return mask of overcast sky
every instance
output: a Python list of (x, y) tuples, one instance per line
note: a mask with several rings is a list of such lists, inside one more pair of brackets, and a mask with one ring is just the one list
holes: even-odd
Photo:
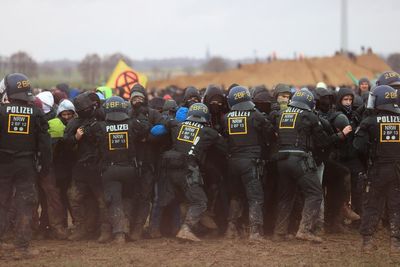
[[(255, 51), (259, 57), (265, 57), (274, 50), (281, 57), (292, 57), (295, 51), (311, 56), (330, 55), (340, 48), (340, 0), (106, 0), (0, 0), (1, 17), (0, 30), (0, 55), (9, 55), (20, 50), (27, 51), (38, 61), (67, 58), (77, 60), (83, 58), (86, 54), (95, 52), (104, 55), (119, 51), (134, 59), (176, 57), (192, 57), (201, 58), (205, 55), (208, 46), (212, 55), (218, 55), (234, 59), (249, 57), (254, 57)], [(370, 46), (378, 53), (400, 52), (400, 35), (398, 31), (400, 24), (400, 0), (348, 0), (348, 47), (358, 53), (361, 45)]]

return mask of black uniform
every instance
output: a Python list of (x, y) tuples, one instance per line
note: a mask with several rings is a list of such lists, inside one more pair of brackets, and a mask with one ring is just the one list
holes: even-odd
[(242, 200), (246, 197), (248, 201), (249, 215), (249, 221), (250, 225), (257, 233), (263, 225), (263, 211), (264, 196), (261, 179), (261, 168), (263, 164), (261, 160), (262, 147), (270, 137), (272, 128), (270, 123), (260, 112), (253, 108), (245, 111), (235, 110), (230, 111), (225, 117), (226, 129), (226, 134), (228, 137), (229, 155), (228, 164), (230, 195), (231, 200), (228, 221), (234, 225), (237, 225), (238, 220), (242, 212)]
[(280, 235), (286, 235), (288, 230), (289, 220), (295, 199), (297, 187), (301, 191), (305, 199), (299, 231), (302, 233), (310, 233), (314, 226), (319, 214), (322, 197), (321, 183), (317, 174), (317, 167), (312, 155), (310, 152), (315, 148), (327, 147), (333, 142), (341, 138), (335, 134), (330, 137), (325, 133), (321, 125), (317, 116), (311, 111), (294, 107), (290, 107), (278, 117), (277, 124), (279, 139), (278, 168), (280, 176), (278, 183), (278, 194), (279, 200), (277, 218), (275, 226), (275, 234)]
[(400, 115), (384, 111), (380, 111), (377, 115), (372, 115), (363, 120), (356, 132), (354, 142), (354, 147), (369, 158), (368, 178), (367, 183), (364, 187), (363, 198), (363, 211), (361, 219), (360, 233), (364, 236), (372, 236), (376, 230), (386, 203), (389, 217), (390, 237), (400, 240), (400, 156), (399, 152), (400, 148), (400, 138), (399, 133), (400, 119)]
[(0, 107), (0, 240), (5, 231), (8, 206), (11, 198), (15, 197), (16, 208), (17, 212), (16, 223), (16, 239), (15, 243), (17, 248), (27, 248), (31, 239), (31, 229), (32, 211), (37, 202), (37, 192), (35, 187), (36, 181), (36, 171), (34, 161), (35, 156), (40, 152), (40, 162), (42, 166), (41, 174), (47, 175), (50, 166), (51, 158), (51, 140), (48, 131), (48, 123), (43, 117), (43, 113), (35, 107), (23, 103), (13, 102), (10, 104), (6, 104)]
[(170, 126), (173, 145), (173, 149), (164, 153), (163, 158), (162, 166), (164, 174), (167, 178), (170, 184), (169, 191), (164, 192), (160, 192), (160, 197), (163, 207), (176, 196), (188, 203), (189, 207), (183, 223), (191, 228), (197, 224), (202, 214), (207, 209), (207, 198), (203, 188), (203, 181), (199, 169), (205, 162), (206, 156), (211, 147), (217, 149), (220, 153), (225, 154), (227, 150), (226, 144), (222, 137), (218, 132), (211, 128), (206, 126), (202, 123), (191, 121), (186, 121), (181, 124), (177, 125), (174, 120)]
[(130, 120), (114, 121), (106, 120), (102, 125), (104, 137), (103, 148), (104, 158), (102, 162), (102, 178), (104, 186), (106, 200), (109, 208), (110, 218), (114, 234), (119, 233), (129, 234), (129, 223), (126, 212), (123, 205), (123, 198), (129, 198), (131, 202), (131, 191), (134, 186), (135, 179), (137, 179), (137, 170), (136, 151), (134, 143), (143, 133), (143, 128), (137, 120)]

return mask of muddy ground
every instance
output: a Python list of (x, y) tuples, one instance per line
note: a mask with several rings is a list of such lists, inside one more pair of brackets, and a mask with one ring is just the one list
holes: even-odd
[(102, 245), (92, 241), (78, 242), (56, 241), (34, 241), (32, 246), (40, 251), (40, 255), (31, 260), (13, 260), (6, 254), (0, 261), (0, 266), (116, 266), (257, 266), (396, 266), (400, 266), (400, 256), (389, 255), (389, 239), (386, 232), (381, 231), (377, 236), (378, 251), (371, 255), (360, 253), (360, 238), (356, 231), (348, 234), (338, 235), (324, 235), (325, 242), (319, 245), (300, 241), (281, 242), (275, 243), (267, 239), (261, 244), (250, 243), (244, 240), (206, 239), (199, 243), (183, 243), (175, 239), (159, 239), (130, 242), (125, 245), (106, 244)]

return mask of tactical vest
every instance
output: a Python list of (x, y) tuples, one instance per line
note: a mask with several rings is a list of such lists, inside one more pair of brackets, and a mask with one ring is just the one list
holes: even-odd
[(228, 142), (230, 148), (241, 147), (260, 146), (259, 136), (255, 128), (253, 119), (254, 117), (255, 111), (230, 111), (226, 116), (227, 120)]
[(384, 161), (386, 160), (390, 161), (394, 159), (400, 159), (400, 115), (378, 115), (376, 118), (376, 125), (372, 128), (374, 132), (373, 134), (375, 137), (375, 154), (376, 160), (380, 161)]
[(132, 145), (133, 143), (131, 139), (133, 138), (130, 133), (131, 131), (128, 121), (121, 122), (117, 122), (105, 121), (106, 149), (106, 160), (109, 164), (110, 162), (119, 163), (130, 163), (134, 156), (134, 151)]
[(173, 137), (174, 145), (174, 150), (181, 152), (185, 154), (190, 150), (194, 143), (196, 139), (200, 134), (202, 129), (205, 127), (201, 124), (197, 122), (187, 121), (185, 121), (181, 123), (181, 124), (178, 131), (177, 131)]
[(280, 149), (290, 149), (308, 151), (311, 149), (310, 139), (307, 135), (305, 127), (308, 126), (303, 124), (303, 119), (305, 115), (305, 111), (294, 107), (289, 107), (279, 116), (278, 123), (278, 133), (280, 144)]
[(12, 152), (34, 152), (37, 148), (37, 144), (35, 136), (36, 127), (38, 127), (38, 117), (40, 114), (36, 108), (31, 106), (25, 106), (13, 104), (7, 104), (0, 107), (0, 113), (1, 117), (0, 126), (0, 150)]

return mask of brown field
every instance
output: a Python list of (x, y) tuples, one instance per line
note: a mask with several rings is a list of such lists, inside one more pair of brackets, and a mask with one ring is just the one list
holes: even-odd
[(338, 56), (315, 58), (309, 58), (302, 60), (279, 60), (268, 63), (247, 64), (243, 65), (241, 69), (232, 69), (217, 73), (206, 73), (198, 75), (189, 76), (185, 75), (173, 77), (168, 80), (164, 80), (150, 81), (148, 88), (162, 88), (171, 85), (175, 85), (184, 88), (190, 85), (200, 88), (205, 87), (209, 84), (215, 84), (228, 86), (233, 83), (236, 83), (247, 86), (253, 86), (263, 84), (270, 87), (279, 83), (285, 83), (298, 86), (307, 85), (316, 85), (316, 83), (322, 81), (330, 85), (353, 85), (352, 81), (346, 73), (350, 72), (357, 78), (366, 77), (373, 80), (380, 73), (391, 69), (381, 58), (374, 54), (357, 56), (354, 61), (344, 56)]
[(300, 241), (296, 241), (274, 243), (267, 238), (264, 243), (251, 243), (245, 240), (206, 239), (200, 243), (183, 243), (175, 239), (159, 239), (130, 242), (124, 245), (116, 245), (111, 243), (104, 245), (99, 244), (93, 241), (79, 242), (55, 241), (33, 241), (33, 247), (40, 250), (40, 255), (33, 259), (16, 261), (6, 254), (0, 259), (0, 266), (123, 266), (400, 266), (400, 255), (389, 255), (389, 239), (387, 233), (382, 230), (376, 237), (379, 248), (374, 254), (364, 254), (360, 252), (360, 237), (356, 231), (349, 234), (337, 235), (324, 235), (325, 242), (319, 245)]

